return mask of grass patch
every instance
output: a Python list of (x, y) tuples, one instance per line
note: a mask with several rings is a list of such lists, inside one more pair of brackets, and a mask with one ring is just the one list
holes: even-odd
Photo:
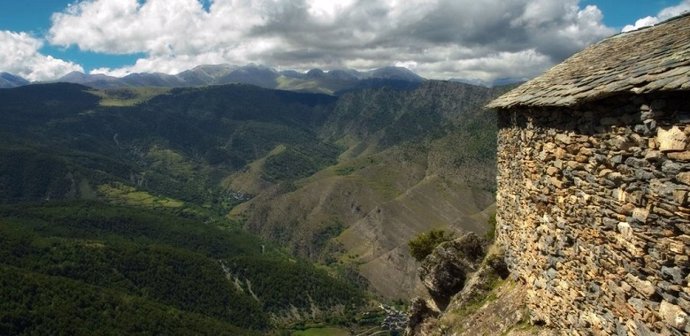
[(459, 316), (464, 318), (478, 311), (482, 307), (488, 303), (495, 301), (498, 297), (495, 290), (506, 281), (496, 275), (492, 275), (487, 281), (486, 286), (487, 294), (482, 296), (476, 297), (471, 300), (466, 304), (459, 308), (455, 313)]
[(292, 79), (284, 76), (280, 76), (276, 79), (277, 85), (276, 89), (296, 91), (306, 91), (317, 92), (331, 95), (334, 93), (332, 89), (325, 87), (321, 87), (317, 81), (309, 80)]
[(170, 198), (158, 196), (156, 196), (144, 191), (139, 191), (133, 187), (124, 185), (119, 183), (112, 183), (98, 186), (98, 191), (108, 199), (116, 203), (128, 205), (139, 206), (147, 208), (180, 208), (184, 206), (184, 202)]
[(519, 323), (508, 330), (501, 334), (501, 336), (505, 336), (510, 334), (511, 332), (516, 331), (528, 332), (532, 332), (537, 330), (536, 326), (530, 323), (529, 319), (527, 314), (525, 314), (525, 318), (522, 319)]
[(99, 105), (106, 107), (128, 107), (138, 105), (147, 101), (156, 96), (167, 93), (171, 89), (165, 88), (125, 88), (121, 89), (95, 90), (89, 92), (101, 98)]
[(488, 241), (493, 242), (495, 239), (497, 222), (496, 221), (496, 213), (493, 213), (489, 218), (487, 222), (489, 228), (486, 233), (486, 236), (485, 236)]

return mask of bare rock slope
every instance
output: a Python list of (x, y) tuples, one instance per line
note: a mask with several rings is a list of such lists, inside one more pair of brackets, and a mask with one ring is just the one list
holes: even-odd
[[(340, 97), (327, 121), (320, 129), (321, 138), (338, 144), (344, 149), (336, 164), (306, 178), (278, 186), (266, 186), (247, 176), (260, 174), (260, 164), (253, 167), (234, 181), (251, 181), (249, 193), (258, 194), (253, 200), (234, 209), (230, 215), (245, 219), (247, 228), (284, 245), (295, 252), (337, 268), (355, 269), (375, 292), (387, 298), (408, 298), (425, 292), (415, 273), (417, 265), (407, 251), (407, 242), (421, 232), (440, 228), (456, 232), (474, 232), (481, 236), (488, 230), (486, 223), (493, 210), (493, 190), (495, 186), (495, 115), (483, 109), (484, 103), (502, 91), (455, 83), (430, 81), (413, 90), (373, 89), (350, 93)], [(230, 183), (240, 190), (242, 183)]]

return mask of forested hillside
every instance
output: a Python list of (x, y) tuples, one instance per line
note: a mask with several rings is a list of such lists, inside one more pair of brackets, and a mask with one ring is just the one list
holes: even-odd
[[(29, 334), (57, 330), (72, 334), (123, 333), (142, 331), (182, 334), (246, 334), (251, 330), (264, 332), (272, 328), (288, 326), (303, 319), (347, 320), (365, 303), (363, 293), (354, 287), (303, 261), (297, 261), (236, 227), (210, 222), (204, 223), (201, 218), (187, 218), (159, 211), (147, 210), (88, 201), (74, 201), (32, 205), (0, 206), (0, 254), (1, 258), (0, 289), (3, 299), (0, 303), (0, 334)], [(294, 310), (304, 314), (302, 318), (294, 315)]]
[(5, 205), (0, 208), (1, 290), (3, 299), (0, 308), (0, 334), (39, 334), (49, 330), (61, 330), (75, 334), (108, 333), (244, 334), (288, 327), (306, 321), (330, 321), (337, 324), (349, 321), (366, 304), (364, 291), (244, 231), (240, 225), (221, 216), (235, 204), (251, 197), (222, 188), (220, 180), (278, 146), (310, 153), (302, 160), (292, 158), (287, 164), (304, 167), (305, 171), (289, 170), (294, 177), (307, 175), (335, 161), (338, 151), (334, 145), (318, 141), (313, 127), (323, 120), (334, 97), (265, 90), (247, 86), (236, 86), (151, 92), (147, 90), (97, 91), (73, 84), (50, 84), (0, 91), (0, 198)]
[(431, 228), (484, 232), (493, 201), (495, 119), (481, 107), (500, 91), (449, 82), (428, 81), (421, 84), (360, 88), (335, 96), (271, 90), (244, 85), (175, 89), (120, 89), (98, 90), (74, 84), (47, 84), (0, 90), (0, 180), (1, 280), (3, 300), (0, 333), (32, 334), (58, 327), (81, 335), (87, 330), (120, 333), (175, 330), (182, 334), (259, 333), (316, 321), (350, 325), (367, 302), (366, 288), (378, 298), (404, 298), (415, 293), (415, 263), (410, 259), (405, 242), (415, 235)]

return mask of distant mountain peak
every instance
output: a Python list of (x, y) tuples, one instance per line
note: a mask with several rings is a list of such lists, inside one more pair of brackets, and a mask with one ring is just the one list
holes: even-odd
[(71, 82), (82, 81), (90, 79), (90, 75), (84, 73), (79, 71), (73, 71), (59, 78), (58, 81), (63, 82)]
[(390, 79), (397, 80), (401, 80), (415, 82), (421, 82), (425, 80), (425, 79), (407, 68), (403, 67), (392, 66), (388, 66), (373, 70), (368, 72), (370, 78)]
[(207, 64), (205, 65), (199, 65), (187, 71), (196, 71), (210, 73), (221, 72), (225, 71), (229, 72), (239, 67), (233, 65), (227, 64)]
[(63, 76), (56, 81), (61, 82), (73, 83), (91, 86), (96, 86), (102, 88), (109, 88), (113, 87), (113, 83), (118, 80), (118, 78), (102, 74), (88, 74), (81, 72), (77, 71), (73, 71)]
[(306, 73), (306, 77), (309, 78), (320, 78), (324, 76), (325, 74), (325, 73), (322, 69), (316, 68), (310, 70)]
[(30, 84), (29, 81), (19, 76), (6, 72), (0, 72), (0, 88), (11, 88)]

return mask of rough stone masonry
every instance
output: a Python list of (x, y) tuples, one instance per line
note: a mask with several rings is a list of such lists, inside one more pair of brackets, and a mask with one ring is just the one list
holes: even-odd
[(543, 74), (493, 101), (489, 106), (498, 110), (499, 120), (498, 153), (497, 239), (505, 251), (509, 269), (526, 282), (532, 319), (563, 329), (567, 335), (690, 335), (690, 204), (688, 195), (690, 191), (690, 14), (684, 14), (651, 27), (610, 37), (583, 50)]
[(567, 330), (574, 334), (631, 335), (688, 335), (690, 331), (690, 201), (690, 101), (687, 94), (654, 94), (632, 99), (627, 96), (610, 98), (574, 108), (550, 109), (526, 108), (499, 113), (498, 162), (498, 240), (505, 250), (509, 267), (530, 285), (529, 303), (534, 319)]

